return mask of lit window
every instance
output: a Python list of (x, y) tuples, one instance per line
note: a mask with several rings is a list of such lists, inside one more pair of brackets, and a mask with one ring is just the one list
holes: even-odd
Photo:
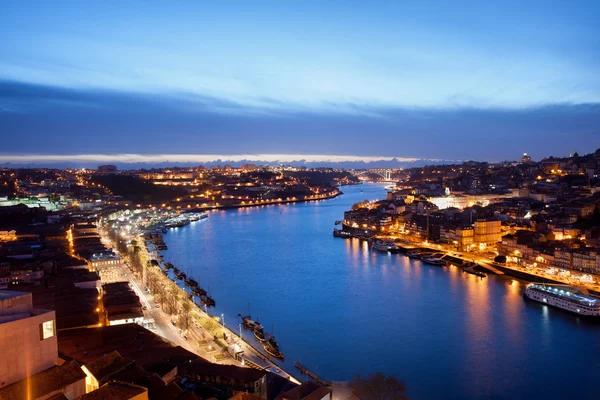
[(49, 321), (43, 322), (40, 326), (40, 334), (41, 340), (43, 340), (51, 337), (55, 335), (55, 323), (54, 319)]

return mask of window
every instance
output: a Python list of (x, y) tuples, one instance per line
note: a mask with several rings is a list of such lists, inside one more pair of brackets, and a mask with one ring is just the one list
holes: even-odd
[(51, 337), (55, 335), (55, 323), (54, 319), (49, 321), (43, 322), (40, 326), (40, 340), (43, 340)]

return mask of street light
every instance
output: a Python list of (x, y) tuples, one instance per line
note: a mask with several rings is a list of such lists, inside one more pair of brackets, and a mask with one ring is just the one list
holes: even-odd
[(240, 340), (242, 340), (242, 324), (237, 325), (239, 326), (240, 333), (239, 337), (240, 335)]
[(221, 314), (222, 324), (224, 328), (224, 314)]

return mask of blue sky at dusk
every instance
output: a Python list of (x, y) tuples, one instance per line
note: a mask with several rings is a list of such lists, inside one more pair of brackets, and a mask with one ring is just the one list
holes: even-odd
[(0, 14), (0, 156), (28, 154), (320, 154), (329, 155), (493, 160), (516, 159), (525, 150), (535, 157), (589, 152), (600, 146), (600, 1), (346, 1), (202, 2), (107, 1), (97, 2), (2, 2)]

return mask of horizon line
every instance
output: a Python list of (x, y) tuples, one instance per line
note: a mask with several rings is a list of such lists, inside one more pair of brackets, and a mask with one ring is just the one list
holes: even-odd
[(80, 154), (64, 154), (14, 153), (12, 154), (0, 154), (0, 163), (44, 163), (67, 162), (99, 162), (138, 163), (160, 163), (171, 162), (194, 163), (208, 163), (218, 161), (224, 162), (229, 161), (234, 162), (249, 161), (274, 162), (327, 162), (331, 163), (354, 162), (361, 162), (368, 163), (382, 161), (413, 162), (424, 160), (435, 161), (462, 161), (460, 160), (449, 160), (436, 158), (414, 157), (384, 156), (325, 155), (321, 154), (141, 154), (131, 153), (109, 154), (93, 154), (88, 153)]

